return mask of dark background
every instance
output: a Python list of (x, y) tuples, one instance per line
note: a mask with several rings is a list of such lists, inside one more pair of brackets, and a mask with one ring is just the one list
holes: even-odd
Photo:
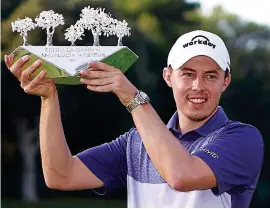
[[(270, 28), (243, 20), (239, 17), (226, 12), (220, 7), (215, 8), (210, 16), (205, 17), (199, 12), (200, 3), (187, 3), (182, 0), (150, 0), (144, 1), (112, 0), (108, 1), (102, 0), (91, 1), (83, 0), (2, 0), (1, 24), (2, 38), (1, 53), (1, 109), (1, 157), (2, 161), (1, 178), (1, 192), (2, 206), (9, 207), (126, 207), (126, 189), (104, 196), (98, 196), (92, 191), (64, 192), (48, 189), (45, 184), (42, 173), (38, 143), (38, 125), (40, 110), (40, 98), (24, 94), (16, 78), (12, 76), (5, 66), (3, 59), (4, 55), (10, 53), (18, 46), (22, 44), (22, 39), (18, 33), (13, 33), (10, 24), (18, 18), (29, 17), (33, 19), (42, 11), (51, 9), (64, 15), (66, 25), (57, 27), (53, 39), (53, 45), (70, 45), (64, 38), (64, 30), (78, 20), (82, 8), (89, 5), (93, 7), (102, 7), (114, 17), (120, 20), (126, 19), (131, 29), (131, 37), (124, 37), (123, 43), (141, 57), (126, 73), (127, 78), (140, 89), (144, 90), (150, 96), (152, 104), (162, 119), (166, 124), (176, 109), (171, 90), (165, 84), (162, 78), (162, 69), (166, 64), (168, 52), (175, 41), (181, 34), (196, 29), (206, 30), (219, 34), (224, 40), (230, 53), (232, 65), (232, 83), (222, 97), (221, 104), (230, 119), (252, 124), (258, 128), (263, 135), (265, 146), (265, 153), (264, 162), (259, 181), (251, 203), (251, 207), (269, 207), (270, 189), (270, 171), (269, 167), (270, 157), (270, 146), (269, 142), (270, 132), (269, 118), (270, 110)], [(86, 149), (112, 140), (127, 131), (133, 126), (133, 122), (129, 114), (112, 93), (95, 93), (88, 91), (83, 85), (74, 86), (58, 85), (61, 108), (62, 119), (68, 144), (73, 155)], [(38, 28), (29, 33), (29, 43), (33, 45), (46, 45), (46, 31)], [(91, 32), (87, 32), (81, 41), (77, 41), (76, 45), (92, 45), (93, 40)], [(116, 45), (117, 37), (100, 37), (100, 45)], [(256, 0), (253, 7), (256, 8)]]

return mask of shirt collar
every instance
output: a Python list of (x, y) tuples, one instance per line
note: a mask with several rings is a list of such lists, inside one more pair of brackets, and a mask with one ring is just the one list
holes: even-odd
[[(222, 107), (218, 106), (218, 108), (216, 112), (200, 127), (194, 130), (195, 131), (200, 134), (200, 135), (205, 136), (210, 133), (220, 128), (226, 124), (229, 120), (224, 111)], [(173, 115), (169, 121), (167, 125), (167, 128), (175, 132), (175, 133), (179, 133), (181, 136), (181, 132), (177, 129), (177, 125), (179, 121), (178, 118), (178, 112), (176, 111)]]

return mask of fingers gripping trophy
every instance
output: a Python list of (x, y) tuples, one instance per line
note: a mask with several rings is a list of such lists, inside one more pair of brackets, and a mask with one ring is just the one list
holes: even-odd
[[(46, 78), (50, 79), (54, 79), (56, 83), (61, 84), (74, 85), (81, 84), (79, 74), (83, 70), (89, 68), (89, 62), (94, 61), (99, 61), (112, 66), (122, 71), (123, 73), (128, 70), (133, 63), (138, 59), (138, 56), (126, 46), (123, 46), (122, 40), (124, 36), (131, 36), (130, 29), (126, 20), (120, 21), (112, 17), (111, 14), (107, 14), (103, 8), (94, 8), (87, 6), (81, 10), (80, 18), (75, 24), (65, 29), (64, 38), (70, 42), (70, 46), (53, 46), (53, 36), (57, 27), (65, 24), (64, 18), (62, 14), (55, 13), (53, 10), (46, 11), (42, 11), (34, 20), (29, 17), (25, 17), (24, 19), (18, 19), (11, 23), (13, 32), (19, 32), (23, 39), (23, 44), (12, 51), (14, 62), (25, 55), (29, 55), (30, 59), (25, 66), (23, 70), (32, 64), (37, 60), (42, 60), (42, 68), (47, 69)], [(47, 36), (46, 45), (44, 46), (32, 46), (27, 37), (28, 33), (39, 27), (46, 31)], [(75, 42), (82, 39), (86, 30), (90, 30), (93, 37), (93, 46), (76, 46)], [(102, 46), (100, 43), (100, 37), (103, 36), (109, 38), (109, 36), (116, 36), (118, 40), (115, 46)], [(31, 78), (33, 78), (39, 74), (42, 70), (41, 68), (34, 72)]]

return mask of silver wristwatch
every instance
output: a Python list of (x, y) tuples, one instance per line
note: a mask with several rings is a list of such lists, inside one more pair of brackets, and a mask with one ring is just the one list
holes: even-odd
[(150, 100), (150, 99), (147, 95), (147, 94), (139, 90), (138, 89), (137, 93), (134, 98), (126, 107), (126, 109), (130, 112), (134, 109), (139, 105), (141, 104), (145, 104), (149, 102)]

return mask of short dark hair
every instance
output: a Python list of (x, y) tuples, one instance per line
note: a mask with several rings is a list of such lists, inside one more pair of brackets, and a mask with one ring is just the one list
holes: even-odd
[(230, 72), (231, 71), (227, 68), (226, 67), (225, 74), (225, 78), (229, 76)]

